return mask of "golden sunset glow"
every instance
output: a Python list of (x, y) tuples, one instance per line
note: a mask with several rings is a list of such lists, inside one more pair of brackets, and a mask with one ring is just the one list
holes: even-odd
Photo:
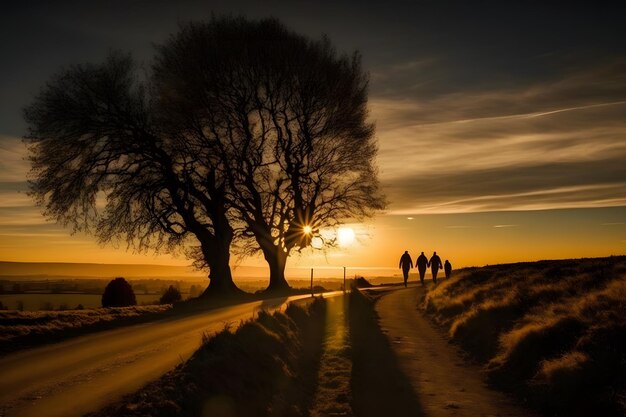
[(0, 16), (0, 246), (0, 417), (42, 417), (200, 415), (242, 417), (251, 415), (352, 416), (626, 416), (626, 315), (626, 2), (588, 2), (350, 1), (316, 2), (228, 0), (4, 2)]
[(355, 239), (355, 233), (353, 229), (349, 227), (340, 227), (337, 232), (337, 236), (338, 244), (342, 247), (347, 247), (353, 244)]
[[(474, 49), (465, 36), (452, 36), (449, 44), (435, 45), (419, 40), (438, 27), (428, 29), (428, 22), (406, 24), (407, 36), (419, 44), (393, 43), (397, 51), (392, 59), (377, 41), (368, 23), (346, 32), (342, 25), (324, 21), (324, 25), (303, 31), (314, 38), (327, 31), (342, 47), (361, 49), (369, 76), (369, 121), (375, 123), (378, 152), (376, 161), (381, 187), (389, 203), (385, 211), (362, 223), (352, 223), (329, 234), (316, 236), (311, 225), (302, 225), (302, 233), (310, 237), (312, 250), (291, 254), (286, 268), (299, 268), (310, 264), (375, 268), (392, 267), (403, 250), (437, 252), (451, 259), (455, 267), (552, 258), (600, 256), (626, 253), (626, 83), (623, 78), (626, 62), (621, 54), (606, 53), (600, 58), (581, 52), (579, 63), (563, 67), (558, 47), (546, 51), (534, 43), (526, 56), (523, 47), (513, 50), (498, 39), (479, 39), (475, 44), (494, 49), (487, 59), (470, 59), (477, 68), (468, 72), (467, 57)], [(50, 64), (16, 61), (15, 74), (5, 79), (25, 79), (5, 94), (0, 120), (0, 260), (31, 262), (79, 262), (190, 265), (182, 251), (175, 254), (128, 251), (124, 241), (101, 246), (92, 235), (72, 231), (45, 219), (27, 194), (29, 165), (26, 147), (21, 138), (26, 132), (20, 108), (30, 102), (33, 92), (61, 65), (101, 59), (110, 49), (125, 49), (130, 45), (142, 57), (152, 54), (152, 45), (166, 39), (177, 27), (166, 14), (155, 27), (155, 38), (146, 41), (133, 31), (105, 42), (98, 34), (108, 29), (96, 20), (83, 35), (92, 42), (89, 51), (67, 49)], [(234, 253), (231, 259), (239, 265), (265, 267), (263, 256), (241, 257)], [(52, 50), (54, 34), (47, 34), (38, 47)], [(321, 251), (329, 241), (336, 241), (336, 248)], [(298, 28), (298, 19), (285, 22)], [(37, 74), (27, 71), (35, 67), (43, 69)], [(553, 68), (553, 73), (542, 74), (546, 67)], [(453, 24), (446, 31), (456, 33)]]

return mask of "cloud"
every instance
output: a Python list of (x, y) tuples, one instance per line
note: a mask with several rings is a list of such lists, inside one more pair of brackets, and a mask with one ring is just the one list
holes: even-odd
[(33, 206), (14, 206), (12, 207), (0, 207), (0, 232), (7, 226), (20, 226), (43, 225), (48, 223), (37, 208)]
[(399, 100), (378, 97), (372, 101), (372, 118), (377, 121), (379, 142), (379, 162), (381, 179), (391, 202), (390, 213), (408, 215), (420, 213), (527, 210), (580, 207), (626, 206), (626, 78), (616, 73), (626, 71), (626, 59), (617, 63), (571, 75), (556, 82), (536, 84), (509, 90), (451, 93), (418, 100), (406, 98)]
[(29, 168), (29, 164), (26, 158), (27, 155), (26, 148), (21, 139), (13, 137), (0, 135), (0, 182), (21, 182), (25, 181)]
[(46, 221), (42, 215), (40, 209), (36, 207), (31, 197), (27, 195), (28, 185), (26, 179), (29, 168), (26, 148), (19, 137), (0, 136), (0, 234), (7, 237), (30, 236), (40, 236), (40, 230), (26, 231), (20, 230), (21, 227), (33, 226), (39, 228), (45, 225)]

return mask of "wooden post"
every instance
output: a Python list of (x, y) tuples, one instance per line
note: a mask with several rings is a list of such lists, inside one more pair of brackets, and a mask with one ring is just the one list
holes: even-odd
[(313, 288), (313, 268), (311, 268), (310, 285), (311, 293), (312, 297), (314, 295)]
[(344, 265), (343, 270), (343, 291), (345, 294), (346, 290), (346, 268)]

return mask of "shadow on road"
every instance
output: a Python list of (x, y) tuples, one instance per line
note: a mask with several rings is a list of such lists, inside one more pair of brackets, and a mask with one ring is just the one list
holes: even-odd
[(288, 298), (288, 296), (283, 296), (275, 298), (267, 299), (262, 300), (262, 301), (259, 307), (260, 310), (264, 310), (274, 308), (279, 306), (283, 304)]
[(352, 378), (351, 382), (353, 401), (352, 407), (355, 417), (404, 416), (424, 416), (423, 411), (408, 379), (401, 371), (387, 338), (381, 331), (373, 303), (358, 291), (352, 291), (349, 312), (350, 332), (353, 359)]

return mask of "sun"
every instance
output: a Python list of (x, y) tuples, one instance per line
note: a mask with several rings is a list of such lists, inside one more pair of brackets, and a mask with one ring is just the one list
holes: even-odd
[(309, 225), (305, 225), (303, 228), (303, 233), (306, 235), (308, 235), (312, 233), (312, 227)]
[(355, 238), (355, 233), (353, 229), (348, 227), (340, 227), (337, 232), (337, 239), (339, 246), (345, 247), (350, 246), (354, 242)]

